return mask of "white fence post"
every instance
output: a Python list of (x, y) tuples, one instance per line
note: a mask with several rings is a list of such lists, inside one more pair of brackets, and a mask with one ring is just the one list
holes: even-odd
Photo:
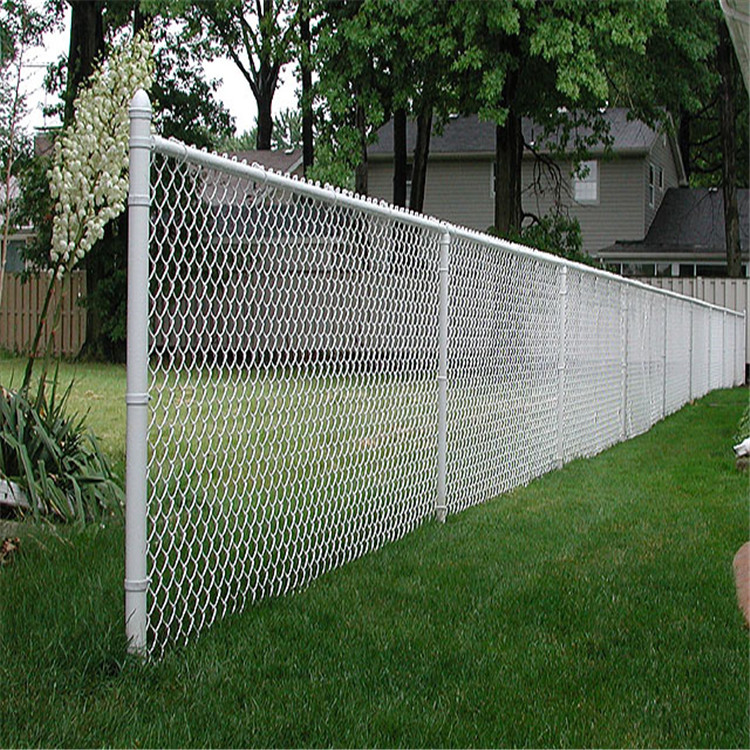
[(621, 436), (624, 441), (627, 437), (627, 420), (628, 398), (628, 303), (627, 294), (628, 296), (628, 287), (622, 283), (621, 288), (621, 323), (622, 345), (621, 374), (622, 381), (621, 394), (621, 409), (622, 413)]
[(693, 372), (694, 364), (694, 322), (694, 314), (692, 303), (689, 307), (690, 325), (689, 341), (688, 345), (689, 351), (688, 375), (689, 381), (688, 399), (690, 403), (694, 398), (693, 388), (694, 380)]
[(663, 318), (663, 349), (662, 356), (663, 378), (662, 409), (662, 418), (666, 417), (667, 413), (667, 385), (668, 343), (668, 313), (669, 307), (667, 298), (662, 299), (664, 303)]
[(726, 332), (727, 324), (727, 314), (725, 310), (722, 314), (722, 335), (721, 358), (721, 363), (722, 367), (721, 372), (721, 387), (725, 388), (729, 386), (729, 384), (726, 372), (726, 353), (727, 331)]
[(564, 460), (564, 404), (565, 368), (565, 339), (567, 312), (567, 297), (568, 293), (567, 280), (568, 267), (562, 264), (559, 268), (559, 331), (558, 354), (558, 387), (557, 410), (557, 464), (558, 468), (562, 467)]
[(448, 337), (448, 296), (450, 233), (446, 231), (441, 237), (440, 243), (439, 266), (439, 314), (438, 318), (439, 332), (438, 389), (438, 427), (437, 486), (436, 517), (439, 522), (445, 522), (447, 511), (447, 485), (446, 481), (447, 467), (447, 381)]
[(128, 288), (127, 311), (126, 477), (125, 578), (124, 583), (126, 632), (129, 652), (145, 655), (147, 622), (146, 601), (148, 582), (146, 551), (148, 385), (148, 256), (150, 195), (151, 107), (147, 94), (138, 90), (130, 104), (130, 157), (128, 211)]
[(707, 393), (712, 389), (711, 376), (711, 362), (712, 348), (711, 344), (712, 318), (714, 313), (713, 309), (709, 309), (707, 317), (708, 321), (707, 322)]

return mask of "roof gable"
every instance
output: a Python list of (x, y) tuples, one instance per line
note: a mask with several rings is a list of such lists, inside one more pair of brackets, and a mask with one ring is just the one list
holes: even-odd
[(290, 150), (258, 150), (236, 151), (228, 152), (227, 156), (241, 162), (244, 161), (249, 165), (256, 163), (264, 168), (285, 174), (292, 174), (302, 165), (302, 152), (299, 148)]
[[(672, 188), (667, 191), (644, 240), (644, 244), (653, 245), (691, 246), (698, 249), (726, 252), (723, 191), (713, 188)], [(748, 221), (748, 189), (737, 189), (740, 230), (740, 244), (743, 251), (748, 249), (749, 232)]]
[[(726, 255), (726, 249), (723, 192), (714, 188), (683, 188), (668, 188), (644, 241), (621, 241), (597, 254), (603, 257), (618, 257), (623, 254), (648, 256), (672, 254), (682, 257), (713, 255)], [(749, 189), (737, 189), (741, 254), (746, 258), (750, 245)]]
[[(476, 114), (467, 116), (449, 118), (440, 134), (433, 131), (430, 143), (430, 155), (464, 155), (495, 154), (495, 123), (480, 120)], [(617, 153), (649, 153), (659, 133), (644, 122), (628, 118), (628, 110), (623, 108), (612, 108), (601, 114), (609, 127), (613, 151)], [(394, 151), (392, 119), (378, 130), (377, 141), (367, 148), (370, 157), (391, 157)], [(544, 132), (543, 126), (523, 117), (522, 128), (526, 143), (539, 142)], [(543, 152), (551, 146), (558, 146), (563, 135), (561, 130), (546, 137), (540, 145)], [(416, 143), (416, 124), (411, 119), (407, 124), (407, 150), (413, 150)], [(575, 132), (582, 137), (590, 137), (593, 132), (592, 127), (580, 127)], [(603, 142), (591, 149), (591, 153), (604, 153), (605, 147)], [(566, 150), (573, 150), (573, 137), (568, 142)]]

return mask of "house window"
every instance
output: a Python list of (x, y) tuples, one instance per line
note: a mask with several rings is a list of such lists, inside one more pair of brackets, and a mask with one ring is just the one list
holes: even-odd
[(648, 204), (650, 208), (654, 208), (656, 201), (656, 190), (663, 191), (664, 184), (663, 177), (663, 169), (651, 163), (649, 164), (648, 181)]
[(599, 198), (598, 189), (598, 161), (594, 160), (582, 161), (573, 175), (574, 200), (579, 203), (589, 204), (598, 203)]
[(655, 275), (655, 264), (651, 263), (622, 263), (622, 275), (628, 277), (642, 277), (647, 276), (651, 277)]
[(23, 242), (15, 240), (9, 240), (6, 253), (5, 272), (8, 273), (20, 273), (24, 271), (25, 265), (22, 255)]

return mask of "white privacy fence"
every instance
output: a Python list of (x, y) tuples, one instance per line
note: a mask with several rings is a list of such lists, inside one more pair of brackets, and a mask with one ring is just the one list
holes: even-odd
[(578, 456), (587, 456), (648, 429), (655, 421), (711, 389), (741, 383), (744, 367), (744, 317), (414, 214), (217, 157), (150, 135), (148, 99), (139, 93), (132, 106), (128, 334), (126, 569), (126, 623), (133, 650), (159, 657), (168, 643), (180, 643), (221, 617), (257, 599), (283, 593), (409, 532), (428, 517), (440, 518), (491, 498)]

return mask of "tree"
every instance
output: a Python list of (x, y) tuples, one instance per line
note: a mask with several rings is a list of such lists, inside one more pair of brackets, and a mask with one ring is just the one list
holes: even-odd
[(273, 128), (272, 105), (281, 70), (291, 59), (298, 28), (297, 19), (298, 8), (288, 0), (181, 0), (174, 3), (165, 3), (172, 13), (187, 20), (193, 37), (201, 40), (206, 47), (229, 56), (245, 78), (256, 101), (258, 113), (257, 149), (270, 149)]
[[(303, 143), (302, 122), (302, 114), (297, 110), (287, 109), (282, 111), (274, 118), (273, 135), (271, 145), (272, 149), (285, 151), (298, 149), (302, 148)], [(238, 135), (225, 136), (217, 145), (218, 150), (227, 152), (236, 151), (249, 151), (255, 149), (257, 140), (257, 118), (250, 129)]]
[[(49, 284), (31, 346), (21, 390), (28, 390), (44, 327), (50, 314), (49, 307), (55, 280), (70, 274), (104, 236), (105, 227), (124, 212), (127, 193), (128, 136), (129, 125), (127, 109), (136, 89), (150, 89), (152, 72), (151, 45), (142, 31), (131, 43), (115, 49), (106, 63), (102, 61), (76, 99), (74, 119), (56, 141), (52, 165), (49, 171), (50, 194), (56, 202), (52, 226)], [(52, 320), (44, 350), (44, 369), (41, 380), (45, 380), (51, 338), (59, 321), (61, 297), (52, 313)]]
[[(106, 61), (111, 46), (116, 45), (129, 28), (146, 30), (153, 42), (155, 69), (152, 97), (155, 124), (165, 137), (175, 137), (200, 147), (214, 148), (233, 129), (229, 112), (212, 96), (219, 84), (205, 79), (201, 64), (204, 48), (193, 43), (187, 32), (185, 23), (171, 20), (159, 14), (158, 3), (145, 0), (103, 0), (87, 8), (101, 13), (104, 48), (99, 55), (100, 62)], [(121, 360), (125, 352), (127, 218), (123, 215), (107, 225), (104, 238), (93, 247), (80, 267), (86, 270), (87, 296), (83, 302), (87, 309), (87, 336), (83, 352), (88, 357)], [(53, 206), (45, 180), (46, 164), (34, 159), (22, 176), (23, 197), (22, 216), (36, 228), (36, 242), (24, 252), (37, 268), (44, 269), (49, 266), (49, 247)], [(70, 97), (75, 97), (72, 86), (80, 87), (81, 83), (71, 71), (81, 69), (81, 55), (71, 68), (64, 59), (56, 65), (48, 78), (51, 86), (62, 84), (66, 104), (72, 104)], [(75, 23), (71, 27), (71, 51), (77, 48), (74, 38), (86, 37)], [(99, 24), (87, 23), (88, 29)], [(89, 55), (87, 65), (94, 65)], [(91, 50), (91, 44), (82, 46)]]
[[(349, 171), (354, 171), (354, 191), (367, 195), (367, 146), (390, 113), (392, 105), (392, 89), (389, 47), (392, 39), (389, 25), (392, 20), (377, 0), (355, 0), (351, 2), (322, 0), (319, 8), (321, 19), (318, 25), (316, 61), (319, 75), (318, 90), (320, 95), (318, 152), (323, 156), (324, 165), (319, 165), (315, 173), (332, 182), (342, 183)], [(336, 152), (335, 165), (325, 158)]]
[(105, 52), (105, 32), (103, 15), (105, 4), (104, 0), (68, 0), (71, 7), (70, 41), (67, 62), (67, 80), (64, 97), (64, 113), (63, 122), (67, 125), (73, 120), (74, 105), (80, 85), (89, 79), (97, 62), (101, 60)]
[[(725, 229), (725, 240), (727, 256), (727, 274), (731, 277), (740, 277), (742, 273), (741, 251), (739, 232), (739, 217), (737, 199), (737, 157), (735, 124), (737, 108), (735, 103), (736, 87), (739, 71), (734, 51), (724, 19), (718, 21), (717, 65), (720, 77), (719, 92), (719, 127), (721, 143), (722, 161), (721, 184), (723, 194)], [(739, 89), (744, 92), (744, 88)]]
[[(645, 55), (647, 41), (655, 29), (666, 22), (665, 0), (648, 3), (616, 2), (589, 3), (582, 0), (513, 0), (488, 0), (482, 3), (458, 0), (453, 9), (461, 20), (463, 31), (462, 49), (455, 70), (463, 76), (464, 108), (479, 112), (480, 116), (496, 123), (496, 178), (495, 227), (503, 233), (518, 232), (522, 220), (521, 199), (521, 160), (524, 147), (520, 121), (525, 115), (551, 128), (563, 125), (571, 132), (583, 121), (601, 121), (597, 110), (608, 102), (612, 67), (617, 61)], [(558, 117), (561, 108), (575, 116)], [(576, 144), (577, 150), (583, 150), (583, 144)]]
[(301, 127), (303, 158), (303, 171), (306, 176), (314, 164), (314, 108), (313, 65), (314, 64), (311, 27), (311, 5), (310, 0), (299, 0), (298, 16), (299, 28), (299, 63), (301, 87)]
[[(676, 120), (679, 144), (690, 186), (721, 187), (724, 200), (725, 240), (727, 251), (727, 271), (730, 276), (742, 275), (736, 188), (748, 185), (748, 124), (750, 117), (747, 94), (719, 5), (705, 0), (671, 1), (667, 7), (668, 21), (648, 41), (646, 59), (632, 60), (629, 68), (621, 67), (615, 88), (616, 93), (646, 120), (657, 119), (662, 114), (653, 103), (665, 106)], [(660, 73), (667, 68), (671, 71), (667, 78)]]
[(25, 62), (24, 57), (29, 47), (39, 42), (48, 24), (47, 18), (33, 9), (23, 0), (4, 0), (0, 6), (0, 113), (0, 167), (2, 171), (2, 198), (0, 202), (2, 234), (0, 248), (0, 301), (2, 296), (9, 235), (17, 213), (16, 204), (18, 200), (17, 178), (24, 164), (28, 163), (29, 140), (21, 128), (21, 120), (25, 113), (25, 101), (21, 90)]

